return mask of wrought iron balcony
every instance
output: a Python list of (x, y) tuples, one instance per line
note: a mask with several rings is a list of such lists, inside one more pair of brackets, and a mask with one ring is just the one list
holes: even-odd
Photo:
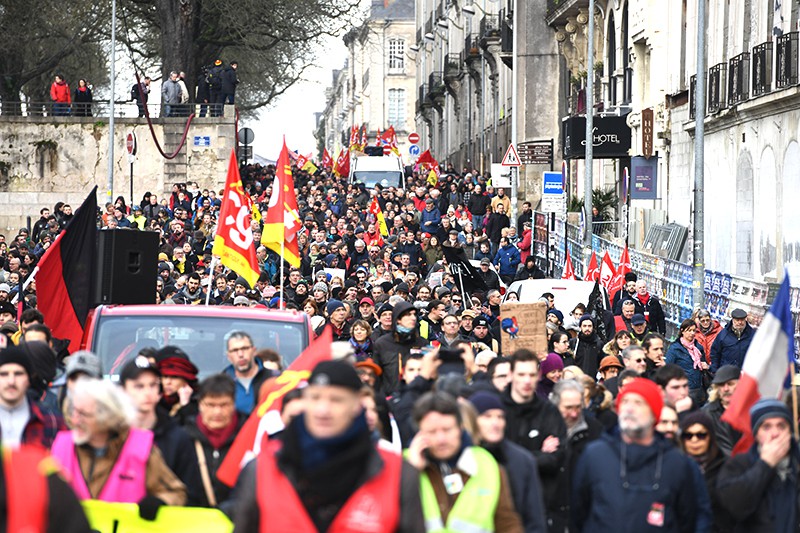
[(465, 37), (464, 56), (465, 62), (472, 58), (480, 57), (480, 44), (479, 46), (480, 39), (478, 35), (473, 34), (469, 34)]
[(462, 73), (462, 54), (457, 54), (451, 53), (446, 56), (444, 72), (444, 81), (458, 79)]
[(772, 85), (772, 73), (773, 45), (772, 41), (768, 41), (754, 47), (752, 55), (752, 78), (753, 96), (759, 96), (770, 92)]
[(791, 32), (778, 37), (776, 55), (777, 53), (776, 70), (776, 88), (783, 88), (798, 84), (798, 32)]
[(749, 97), (749, 66), (750, 56), (749, 52), (743, 52), (729, 60), (728, 81), (728, 105), (731, 106), (747, 100)]
[(725, 93), (727, 86), (726, 79), (727, 63), (720, 63), (709, 68), (708, 81), (708, 102), (707, 109), (709, 114), (713, 114), (718, 112), (722, 109), (726, 108), (726, 101)]
[(479, 28), (480, 30), (480, 37), (483, 39), (499, 39), (500, 35), (500, 26), (499, 15), (486, 15), (481, 19)]
[(431, 102), (428, 98), (429, 92), (427, 83), (424, 83), (418, 87), (418, 95), (416, 103), (416, 112), (420, 113), (427, 109), (431, 108)]
[(437, 97), (443, 95), (445, 91), (444, 79), (443, 72), (439, 71), (434, 71), (429, 74), (428, 86), (429, 90), (428, 97), (432, 99)]
[(509, 18), (513, 15), (511, 14), (506, 15), (505, 10), (500, 11), (500, 28), (501, 48), (501, 52), (506, 53), (513, 53), (513, 32)]

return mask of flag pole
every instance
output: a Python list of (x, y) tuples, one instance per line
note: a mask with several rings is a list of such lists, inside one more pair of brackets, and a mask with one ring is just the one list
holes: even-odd
[[(800, 439), (800, 433), (798, 425), (798, 397), (797, 388), (794, 382), (795, 372), (791, 369), (791, 389), (792, 395), (793, 417), (793, 426), (795, 439)], [(792, 341), (790, 338), (790, 342)], [(795, 365), (791, 365), (792, 367)]]
[(19, 298), (20, 294), (23, 294), (25, 290), (35, 278), (35, 277), (39, 270), (39, 266), (37, 265), (30, 274), (23, 284), (20, 289), (14, 297), (11, 303), (15, 304), (18, 303)]
[(279, 305), (279, 309), (284, 309), (284, 284), (285, 246), (286, 237), (284, 231), (284, 235), (281, 241), (281, 251), (280, 274), (280, 286)]
[(210, 264), (210, 271), (209, 275), (210, 277), (210, 281), (207, 290), (205, 305), (208, 306), (210, 302), (210, 297), (212, 289), (215, 285), (214, 280), (214, 274), (215, 268), (217, 261), (217, 256), (212, 256), (212, 260)]

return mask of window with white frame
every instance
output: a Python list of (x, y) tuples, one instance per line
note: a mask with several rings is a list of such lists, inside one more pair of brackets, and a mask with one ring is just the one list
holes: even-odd
[(406, 117), (406, 97), (404, 89), (388, 89), (388, 124), (395, 127), (396, 130), (404, 129)]
[(404, 64), (405, 42), (401, 39), (390, 39), (388, 45), (388, 64), (390, 73), (404, 72)]

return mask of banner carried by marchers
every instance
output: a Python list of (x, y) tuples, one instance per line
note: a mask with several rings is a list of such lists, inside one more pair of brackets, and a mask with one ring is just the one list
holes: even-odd
[(289, 159), (289, 152), (284, 141), (283, 147), (277, 162), (276, 171), (262, 233), (261, 244), (278, 254), (293, 267), (299, 267), (301, 262), (297, 237), (297, 233), (302, 227), (298, 212), (298, 205), (296, 197)]
[(251, 223), (252, 212), (249, 200), (243, 189), (235, 154), (232, 149), (229, 162), (229, 166), (224, 193), (222, 200), (216, 233), (212, 250), (213, 254), (219, 257), (222, 264), (244, 278), (254, 288), (260, 272), (256, 253)]

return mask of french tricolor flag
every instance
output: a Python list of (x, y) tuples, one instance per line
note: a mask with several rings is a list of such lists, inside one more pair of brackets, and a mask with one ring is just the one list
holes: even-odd
[(780, 398), (787, 384), (787, 377), (794, 364), (795, 359), (794, 340), (794, 328), (790, 305), (790, 288), (788, 273), (783, 281), (771, 307), (763, 319), (753, 338), (744, 360), (741, 377), (728, 407), (721, 419), (743, 434), (733, 451), (734, 455), (748, 450), (754, 441), (751, 430), (750, 409), (760, 398)]

